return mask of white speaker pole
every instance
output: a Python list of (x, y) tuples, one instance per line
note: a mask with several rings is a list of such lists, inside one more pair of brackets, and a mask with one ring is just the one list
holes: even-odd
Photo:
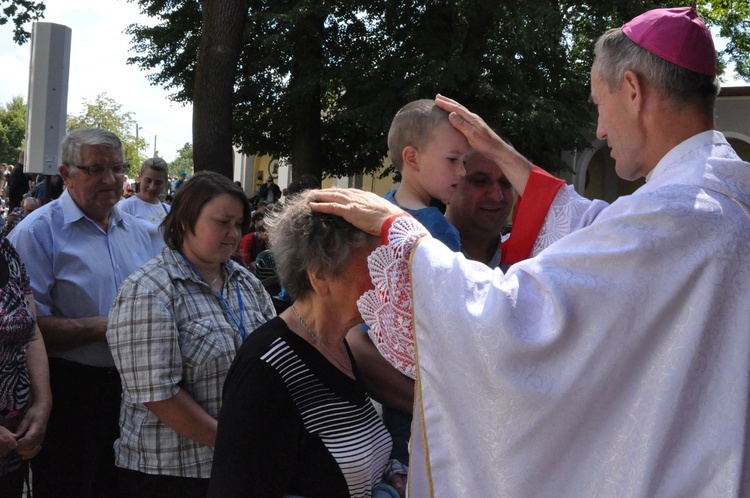
[(25, 145), (24, 172), (55, 176), (61, 163), (60, 152), (60, 143), (66, 132), (66, 120), (71, 41), (72, 31), (69, 27), (53, 23), (37, 22), (32, 25), (31, 55)]

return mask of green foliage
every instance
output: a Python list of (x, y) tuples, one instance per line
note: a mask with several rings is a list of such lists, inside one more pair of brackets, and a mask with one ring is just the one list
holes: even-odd
[[(593, 42), (600, 34), (651, 8), (684, 5), (686, 1), (602, 0), (545, 2), (466, 0), (434, 0), (426, 3), (413, 0), (251, 0), (234, 89), (233, 137), (242, 152), (290, 158), (296, 175), (310, 168), (299, 163), (314, 160), (329, 175), (337, 176), (378, 170), (387, 152), (386, 137), (391, 118), (401, 106), (417, 98), (432, 98), (437, 92), (455, 98), (484, 117), (489, 124), (509, 138), (513, 145), (537, 164), (552, 170), (561, 168), (560, 151), (586, 146), (581, 132), (593, 129), (588, 101)], [(138, 55), (129, 61), (153, 71), (152, 82), (176, 90), (175, 101), (190, 101), (201, 33), (201, 10), (198, 0), (138, 0), (141, 10), (159, 21), (156, 27), (130, 26)], [(702, 0), (699, 5), (705, 18), (731, 40), (720, 55), (723, 63), (735, 61), (738, 73), (748, 78), (750, 4), (745, 0)], [(319, 135), (318, 143), (305, 142), (311, 131)], [(310, 149), (308, 155), (300, 154), (300, 143)]]
[(135, 55), (127, 60), (128, 64), (135, 64), (146, 70), (154, 71), (147, 76), (152, 83), (174, 91), (171, 98), (178, 102), (192, 102), (192, 93), (200, 34), (202, 17), (199, 0), (137, 0), (141, 11), (157, 22), (152, 25), (131, 24), (124, 32), (133, 36), (131, 50)]
[(14, 96), (10, 102), (0, 107), (0, 162), (11, 164), (16, 164), (20, 152), (24, 151), (25, 131), (27, 107), (22, 96)]
[(177, 151), (177, 156), (173, 161), (169, 163), (169, 176), (178, 176), (181, 172), (185, 172), (189, 178), (194, 172), (193, 151), (193, 147), (191, 143), (185, 143), (185, 145)]
[(140, 138), (136, 139), (134, 134), (136, 123), (132, 112), (124, 112), (120, 109), (123, 107), (103, 92), (92, 101), (84, 99), (84, 110), (77, 116), (67, 115), (67, 130), (72, 130), (87, 127), (101, 128), (112, 132), (118, 136), (123, 143), (123, 150), (126, 162), (131, 163), (131, 172), (139, 169), (145, 158), (140, 152), (148, 146), (147, 140)]
[(710, 24), (719, 28), (719, 35), (729, 40), (725, 49), (719, 52), (720, 61), (730, 61), (734, 63), (736, 73), (746, 81), (750, 82), (750, 2), (746, 0), (704, 0), (697, 3), (699, 10), (703, 18)]
[(44, 16), (45, 6), (43, 1), (38, 2), (31, 0), (0, 0), (0, 25), (4, 25), (10, 20), (14, 22), (13, 36), (13, 40), (20, 45), (26, 42), (29, 38), (31, 34), (22, 27), (26, 23), (40, 19)]

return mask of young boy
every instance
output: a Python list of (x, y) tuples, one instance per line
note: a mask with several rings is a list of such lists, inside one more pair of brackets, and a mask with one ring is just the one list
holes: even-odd
[(429, 206), (433, 198), (447, 204), (465, 173), (464, 160), (468, 150), (468, 143), (465, 137), (450, 124), (447, 112), (437, 107), (433, 100), (423, 99), (411, 102), (398, 111), (390, 127), (388, 138), (389, 153), (394, 167), (403, 174), (399, 189), (386, 193), (385, 198), (402, 208), (417, 219), (431, 234), (454, 251), (460, 251), (460, 240), (458, 232), (445, 218), (437, 208)]
[[(464, 161), (469, 148), (466, 138), (450, 124), (447, 112), (437, 107), (433, 100), (424, 99), (411, 102), (400, 109), (392, 121), (388, 137), (389, 154), (395, 168), (401, 172), (402, 180), (398, 189), (389, 191), (384, 197), (414, 216), (433, 236), (455, 252), (460, 251), (460, 239), (458, 231), (452, 226), (438, 209), (430, 206), (431, 199), (436, 199), (444, 203), (448, 203), (465, 173)], [(383, 405), (383, 421), (394, 439), (391, 457), (408, 466), (408, 447), (412, 418), (411, 414)]]

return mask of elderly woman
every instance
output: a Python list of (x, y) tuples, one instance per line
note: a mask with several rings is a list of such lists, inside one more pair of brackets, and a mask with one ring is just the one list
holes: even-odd
[(6, 224), (0, 230), (0, 237), (6, 237), (23, 219), (40, 206), (40, 203), (38, 199), (31, 197), (25, 197), (21, 203), (21, 205), (8, 215)]
[(284, 210), (265, 216), (281, 282), (295, 299), (294, 305), (255, 331), (239, 352), (225, 384), (225, 402), (220, 415), (216, 450), (209, 493), (213, 497), (248, 496), (279, 497), (292, 495), (310, 497), (369, 497), (384, 478), (392, 442), (360, 381), (356, 365), (344, 338), (349, 328), (362, 321), (355, 302), (370, 286), (366, 258), (379, 243), (377, 238), (364, 233), (338, 217), (314, 214), (309, 209), (310, 191), (290, 200)]
[(251, 331), (275, 316), (271, 300), (260, 283), (249, 271), (230, 259), (250, 218), (250, 206), (244, 193), (225, 177), (214, 172), (200, 172), (183, 185), (162, 225), (166, 246), (159, 255), (133, 274), (122, 284), (109, 316), (107, 339), (122, 380), (123, 396), (120, 419), (120, 437), (115, 444), (116, 464), (120, 469), (120, 484), (125, 495), (134, 497), (165, 496), (184, 497), (205, 496), (212, 463), (218, 416), (222, 401), (222, 387), (233, 358)]
[(28, 471), (27, 461), (38, 453), (44, 438), (52, 401), (50, 391), (47, 359), (44, 343), (34, 317), (34, 303), (29, 280), (22, 263), (15, 250), (3, 236), (0, 240), (0, 496), (21, 498), (23, 491), (24, 479)]
[(136, 217), (147, 221), (158, 226), (166, 216), (170, 209), (169, 205), (163, 202), (159, 198), (165, 191), (168, 181), (168, 166), (164, 159), (157, 157), (145, 160), (139, 173), (140, 183), (140, 191), (134, 195), (120, 201), (117, 206), (122, 210)]

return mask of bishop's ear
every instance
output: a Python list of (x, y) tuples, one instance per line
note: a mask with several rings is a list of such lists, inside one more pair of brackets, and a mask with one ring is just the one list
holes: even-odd
[(632, 71), (626, 71), (623, 76), (621, 92), (624, 92), (629, 101), (634, 107), (635, 111), (641, 111), (644, 103), (644, 90), (643, 81), (637, 74)]

